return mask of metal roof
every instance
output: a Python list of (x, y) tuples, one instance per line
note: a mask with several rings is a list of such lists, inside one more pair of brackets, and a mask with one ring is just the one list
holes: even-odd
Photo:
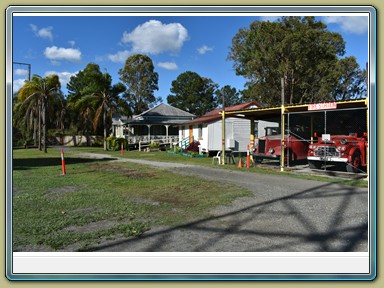
[(156, 106), (145, 111), (138, 115), (136, 116), (138, 117), (143, 116), (141, 117), (159, 116), (170, 117), (168, 116), (185, 117), (195, 117), (195, 115), (175, 107), (169, 105), (164, 103), (161, 103)]
[[(221, 117), (222, 108), (218, 108), (218, 109), (213, 110), (200, 117), (184, 123), (182, 124), (189, 125), (201, 123), (207, 123), (215, 121), (220, 120), (222, 116)], [(225, 108), (226, 114), (230, 111), (235, 111), (250, 108), (248, 107), (253, 107), (255, 110), (254, 106), (259, 107), (261, 106), (254, 102), (248, 102), (240, 104), (232, 106), (226, 107)]]
[(192, 114), (164, 103), (160, 103), (160, 104), (154, 107), (149, 109), (138, 115), (134, 116), (126, 121), (124, 125), (175, 125), (183, 123), (183, 122), (192, 120), (196, 116)]
[[(235, 117), (248, 119), (255, 118), (255, 120), (260, 120), (267, 119), (281, 116), (282, 106), (275, 107), (265, 108), (247, 109), (232, 111), (226, 111), (226, 117)], [(367, 108), (367, 99), (356, 99), (358, 100), (338, 101), (334, 101), (337, 105), (337, 109), (363, 108)], [(326, 111), (331, 109), (326, 109), (315, 111), (308, 110), (309, 105), (313, 105), (312, 104), (302, 104), (288, 105), (284, 105), (284, 114), (298, 112), (313, 112)], [(328, 102), (322, 102), (320, 103), (313, 103), (316, 104), (322, 104)]]

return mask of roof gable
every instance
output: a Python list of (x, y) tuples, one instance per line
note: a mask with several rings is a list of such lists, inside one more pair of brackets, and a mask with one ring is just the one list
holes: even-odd
[(171, 117), (195, 117), (195, 115), (164, 103), (161, 103), (156, 106), (145, 111), (136, 117), (156, 117), (160, 116)]

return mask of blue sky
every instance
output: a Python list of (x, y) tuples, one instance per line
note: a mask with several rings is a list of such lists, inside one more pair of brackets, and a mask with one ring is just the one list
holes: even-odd
[[(103, 72), (107, 71), (112, 77), (114, 83), (119, 82), (118, 70), (123, 68), (126, 58), (135, 53), (146, 54), (151, 58), (159, 75), (159, 90), (154, 92), (156, 97), (161, 96), (164, 103), (170, 91), (172, 81), (185, 71), (192, 71), (211, 79), (221, 87), (228, 84), (240, 90), (244, 88), (245, 79), (235, 74), (232, 67), (232, 62), (226, 60), (233, 37), (240, 28), (247, 27), (255, 20), (274, 21), (278, 17), (247, 16), (91, 16), (14, 16), (13, 20), (13, 62), (31, 63), (31, 73), (45, 76), (54, 73), (59, 75), (63, 92), (67, 93), (65, 88), (70, 76), (85, 68), (88, 63), (97, 63)], [(354, 55), (362, 69), (368, 60), (368, 17), (346, 16), (320, 16), (317, 18), (328, 25), (328, 30), (341, 33), (346, 43), (346, 56)], [(14, 64), (13, 69), (13, 83), (14, 91), (18, 90), (27, 78), (27, 66)]]

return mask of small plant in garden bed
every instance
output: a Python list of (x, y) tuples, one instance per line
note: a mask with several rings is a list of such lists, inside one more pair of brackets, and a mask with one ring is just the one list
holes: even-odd
[(172, 149), (177, 152), (181, 152), (181, 148), (177, 146), (176, 146)]
[(149, 144), (149, 148), (154, 149), (158, 149), (160, 147), (160, 143), (155, 141)]
[(205, 157), (206, 157), (205, 155), (201, 155), (197, 152), (193, 152), (185, 153), (183, 151), (182, 155), (185, 156), (195, 158), (202, 157), (200, 158)]
[(200, 142), (198, 141), (195, 141), (191, 142), (189, 146), (185, 149), (182, 151), (185, 153), (199, 152), (199, 148)]
[(153, 142), (151, 142), (148, 146), (147, 150), (145, 151), (149, 152), (158, 151), (160, 150), (160, 143), (155, 141)]
[(182, 152), (180, 147), (176, 146), (175, 146), (173, 147), (172, 147), (166, 150), (167, 153), (172, 154), (181, 154)]
[(107, 145), (108, 149), (110, 149), (116, 151), (120, 149), (121, 149), (121, 144), (123, 144), (123, 147), (126, 148), (128, 143), (128, 142), (126, 139), (122, 138), (118, 138), (114, 136), (109, 136), (111, 137), (107, 137), (106, 142), (107, 140)]

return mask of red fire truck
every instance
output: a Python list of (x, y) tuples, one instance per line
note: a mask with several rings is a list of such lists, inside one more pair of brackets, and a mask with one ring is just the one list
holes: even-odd
[(316, 143), (309, 145), (308, 158), (308, 164), (311, 169), (320, 169), (322, 166), (332, 164), (345, 167), (346, 171), (356, 173), (361, 171), (361, 169), (367, 165), (366, 160), (366, 150), (368, 145), (367, 138), (367, 134), (363, 133), (362, 137), (358, 137), (357, 133), (351, 133), (348, 135), (336, 135), (324, 134), (320, 137), (318, 139)]
[[(259, 138), (256, 144), (252, 149), (252, 156), (255, 162), (260, 162), (264, 159), (269, 159), (280, 160), (281, 154), (281, 134), (280, 127), (266, 127), (265, 136)], [(285, 163), (291, 163), (295, 161), (301, 160), (305, 160), (307, 158), (309, 141), (305, 140), (305, 138), (300, 135), (302, 131), (298, 127), (286, 132), (284, 139), (284, 147)]]

